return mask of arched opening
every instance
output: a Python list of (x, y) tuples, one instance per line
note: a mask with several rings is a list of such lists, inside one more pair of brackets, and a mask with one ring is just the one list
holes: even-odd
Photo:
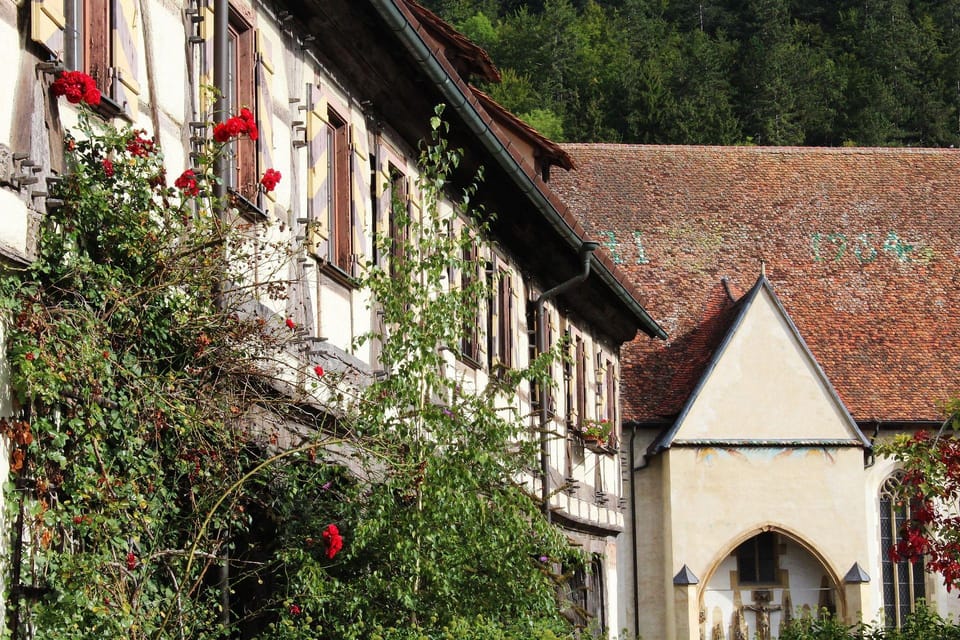
[(783, 626), (792, 619), (825, 609), (833, 613), (843, 613), (842, 593), (835, 575), (810, 547), (788, 533), (770, 525), (747, 533), (719, 558), (705, 580), (700, 594), (701, 636), (713, 640), (770, 640), (778, 637)]

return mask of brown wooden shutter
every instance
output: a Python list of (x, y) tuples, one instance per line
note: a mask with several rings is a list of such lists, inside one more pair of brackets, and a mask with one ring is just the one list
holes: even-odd
[(508, 367), (512, 366), (513, 328), (513, 314), (512, 281), (508, 271), (501, 271), (500, 276), (499, 301), (500, 305), (499, 322), (498, 356), (502, 364)]
[(586, 361), (585, 346), (582, 338), (578, 337), (576, 339), (575, 361), (576, 369), (575, 383), (576, 391), (576, 423), (577, 427), (582, 429), (584, 421), (586, 418), (586, 399), (587, 395), (586, 380)]
[(110, 54), (112, 38), (111, 19), (111, 3), (105, 0), (99, 2), (84, 3), (83, 25), (82, 29), (84, 44), (84, 69), (96, 82), (98, 87), (103, 95), (113, 99), (112, 75)]
[(334, 170), (335, 174), (333, 188), (334, 211), (333, 224), (334, 253), (333, 258), (336, 265), (343, 270), (349, 272), (351, 264), (351, 249), (352, 231), (350, 227), (351, 215), (351, 175), (350, 128), (342, 118), (338, 123), (331, 117), (331, 124), (334, 128)]

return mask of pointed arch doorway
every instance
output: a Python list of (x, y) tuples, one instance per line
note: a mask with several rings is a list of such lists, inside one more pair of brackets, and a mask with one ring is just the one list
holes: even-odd
[(784, 623), (799, 616), (814, 615), (822, 609), (843, 615), (843, 592), (835, 575), (815, 550), (795, 536), (771, 526), (749, 532), (735, 541), (720, 555), (705, 580), (700, 595), (701, 638), (708, 640), (771, 640), (778, 637)]

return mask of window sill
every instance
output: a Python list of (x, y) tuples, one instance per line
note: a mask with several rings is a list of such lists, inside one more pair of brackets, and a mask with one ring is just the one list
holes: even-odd
[(584, 437), (582, 434), (578, 434), (585, 448), (599, 455), (614, 455), (617, 451), (612, 445), (612, 444), (606, 441), (600, 441)]
[(479, 370), (482, 368), (482, 364), (479, 359), (473, 357), (465, 354), (460, 354), (459, 361), (463, 364), (475, 370)]
[(237, 209), (240, 215), (253, 223), (264, 222), (268, 219), (268, 214), (255, 203), (233, 189), (228, 189), (228, 198), (231, 206)]
[(332, 263), (322, 259), (318, 259), (318, 268), (319, 272), (327, 276), (331, 279), (340, 284), (351, 289), (356, 289), (359, 285), (358, 280), (338, 266)]

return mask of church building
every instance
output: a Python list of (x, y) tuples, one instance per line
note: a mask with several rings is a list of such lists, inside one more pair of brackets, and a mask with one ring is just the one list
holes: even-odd
[(629, 521), (619, 563), (628, 575), (621, 583), (625, 628), (645, 638), (727, 640), (777, 637), (781, 625), (792, 617), (827, 609), (846, 621), (899, 626), (920, 598), (943, 617), (960, 612), (960, 601), (918, 563), (892, 563), (887, 552), (899, 533), (889, 490), (899, 481), (893, 462), (873, 455), (873, 443), (898, 432), (939, 428), (944, 419), (941, 403), (960, 390), (960, 302), (955, 294), (960, 275), (956, 231), (960, 226), (960, 153), (951, 149), (893, 149), (645, 146), (580, 144), (564, 146), (578, 169), (556, 175), (551, 183), (646, 295), (642, 302), (669, 334), (667, 341), (635, 340), (622, 351), (625, 494)]

